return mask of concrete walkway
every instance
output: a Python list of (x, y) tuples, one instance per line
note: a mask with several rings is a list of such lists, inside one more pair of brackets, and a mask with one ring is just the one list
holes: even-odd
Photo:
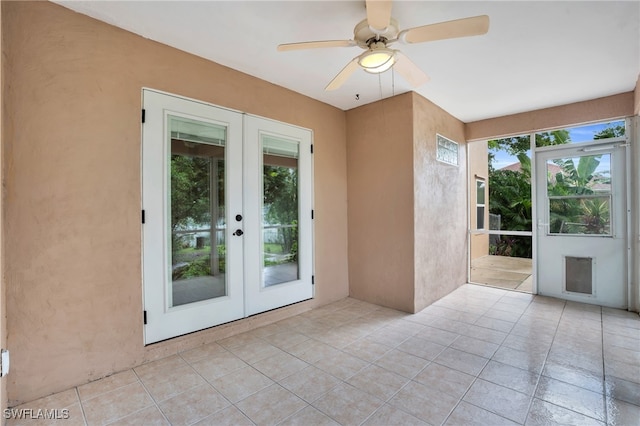
[(470, 282), (481, 284), (531, 293), (532, 289), (532, 259), (501, 256), (489, 255), (472, 260), (471, 267)]

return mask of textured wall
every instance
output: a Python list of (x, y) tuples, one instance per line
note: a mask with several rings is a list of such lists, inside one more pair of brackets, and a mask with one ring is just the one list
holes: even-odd
[[(6, 139), (4, 135), (7, 122), (4, 116), (5, 110), (3, 94), (4, 92), (4, 67), (5, 61), (3, 61), (4, 55), (4, 38), (2, 35), (2, 26), (3, 28), (2, 16), (3, 2), (0, 1), (0, 348), (6, 348), (6, 293), (5, 280), (4, 257), (4, 192), (5, 185), (4, 180), (4, 157), (3, 152)], [(7, 394), (6, 390), (7, 384), (7, 378), (3, 377), (0, 381), (0, 409), (3, 412), (7, 404)]]
[[(82, 383), (229, 333), (253, 326), (261, 320), (254, 318), (143, 348), (142, 342), (141, 230), (140, 217), (141, 190), (140, 115), (142, 86), (153, 88), (313, 129), (315, 140), (315, 188), (316, 298), (306, 308), (348, 296), (347, 248), (346, 125), (344, 112), (277, 86), (99, 22), (48, 2), (2, 2), (4, 51), (3, 76), (9, 83), (2, 94), (7, 110), (5, 165), (6, 180), (5, 229), (7, 291), (8, 343), (12, 353), (12, 369), (8, 385), (9, 403), (29, 400)], [(277, 319), (302, 308), (291, 307), (259, 318)]]
[(413, 310), (414, 285), (413, 252), (414, 225), (413, 216), (413, 150), (412, 95), (408, 93), (347, 111), (348, 170), (349, 274), (351, 297), (409, 312)]
[[(469, 142), (468, 147), (469, 181), (469, 221), (471, 229), (475, 229), (477, 224), (476, 193), (476, 178), (484, 178), (485, 184), (485, 215), (484, 219), (485, 229), (489, 230), (489, 216), (488, 195), (489, 191), (488, 170), (488, 146), (487, 141)], [(470, 234), (470, 258), (475, 259), (489, 254), (489, 235)]]
[(628, 92), (620, 94), (597, 99), (507, 116), (473, 122), (466, 125), (466, 135), (468, 141), (472, 141), (526, 133), (595, 121), (629, 117), (633, 114), (634, 104), (634, 92)]
[[(414, 244), (415, 260), (415, 285), (414, 310), (418, 311), (446, 295), (467, 281), (467, 226), (468, 222), (467, 207), (467, 170), (465, 132), (464, 124), (431, 102), (417, 94), (413, 94), (413, 129), (414, 133), (413, 156), (414, 181), (413, 183), (415, 240)], [(436, 133), (459, 143), (459, 163), (457, 167), (436, 160)]]

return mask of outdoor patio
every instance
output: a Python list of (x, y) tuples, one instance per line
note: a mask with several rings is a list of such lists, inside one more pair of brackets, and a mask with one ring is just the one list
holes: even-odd
[(532, 292), (532, 259), (490, 255), (488, 255), (472, 260), (471, 265), (470, 282), (530, 293)]

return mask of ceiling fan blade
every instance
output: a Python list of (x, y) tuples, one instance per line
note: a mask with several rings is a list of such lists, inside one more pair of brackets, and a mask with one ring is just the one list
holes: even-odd
[(325, 91), (330, 91), (338, 89), (342, 85), (359, 67), (358, 61), (359, 57), (356, 57), (346, 65), (334, 78), (325, 88)]
[(328, 40), (326, 41), (314, 41), (282, 44), (278, 45), (277, 50), (282, 52), (283, 51), (287, 51), (309, 49), (319, 48), (342, 47), (348, 47), (355, 46), (356, 42), (352, 40)]
[(375, 30), (384, 31), (389, 25), (391, 21), (392, 0), (366, 0), (366, 4), (367, 20), (370, 27)]
[(454, 38), (481, 35), (487, 33), (489, 26), (489, 18), (486, 14), (479, 16), (466, 18), (444, 22), (422, 26), (409, 29), (402, 31), (398, 36), (399, 39), (407, 43), (416, 43)]
[(416, 65), (405, 55), (398, 51), (396, 51), (396, 61), (392, 68), (397, 72), (414, 87), (418, 87), (429, 81), (429, 77)]

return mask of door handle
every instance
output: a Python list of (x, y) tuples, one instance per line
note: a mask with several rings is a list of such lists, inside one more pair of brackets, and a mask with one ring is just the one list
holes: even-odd
[(234, 231), (232, 235), (237, 236), (241, 236), (243, 235), (243, 231), (240, 229), (236, 229), (238, 230)]

